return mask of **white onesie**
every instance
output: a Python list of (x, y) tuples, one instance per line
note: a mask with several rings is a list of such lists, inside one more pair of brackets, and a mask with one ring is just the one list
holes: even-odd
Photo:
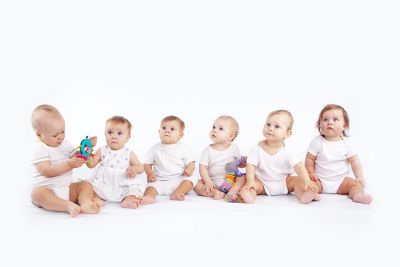
[(270, 155), (258, 144), (250, 150), (247, 160), (246, 162), (256, 166), (255, 174), (260, 180), (263, 184), (267, 195), (273, 195), (288, 194), (288, 190), (286, 184), (286, 178), (294, 173), (293, 167), (301, 161), (297, 156), (293, 150), (287, 144), (274, 155)]
[(101, 149), (101, 160), (96, 169), (92, 178), (88, 180), (93, 186), (94, 190), (99, 197), (107, 201), (112, 201), (119, 202), (129, 195), (140, 196), (144, 193), (138, 176), (132, 178), (128, 176), (126, 171), (130, 165), (130, 157), (131, 151), (127, 146), (119, 150), (111, 150), (108, 146), (104, 146), (99, 149)]
[(38, 141), (34, 144), (33, 153), (33, 159), (31, 160), (33, 176), (33, 187), (45, 186), (53, 190), (54, 193), (59, 197), (66, 200), (69, 200), (69, 187), (72, 182), (73, 178), (72, 170), (55, 177), (46, 177), (41, 173), (37, 169), (36, 164), (37, 164), (43, 161), (50, 161), (51, 164), (58, 164), (69, 160), (69, 158), (74, 154), (74, 149), (68, 141), (64, 140), (60, 146), (56, 147), (51, 147), (42, 142)]
[(187, 164), (195, 161), (193, 156), (182, 143), (172, 144), (165, 144), (157, 143), (151, 147), (144, 161), (145, 164), (153, 164), (153, 170), (156, 176), (156, 181), (148, 184), (148, 186), (154, 187), (157, 191), (158, 195), (171, 195), (183, 180), (188, 180), (194, 185), (196, 184), (198, 179), (193, 175), (189, 177), (182, 175)]
[(222, 151), (216, 150), (211, 147), (212, 146), (207, 146), (203, 151), (199, 163), (201, 165), (208, 166), (208, 173), (210, 177), (218, 187), (223, 183), (225, 177), (226, 171), (225, 167), (227, 163), (231, 162), (240, 158), (241, 156), (239, 148), (237, 144), (231, 144), (228, 148)]
[(350, 163), (346, 160), (356, 154), (353, 150), (347, 138), (337, 141), (329, 141), (320, 135), (313, 139), (308, 148), (308, 153), (316, 157), (315, 164), (315, 173), (321, 182), (323, 189), (322, 193), (337, 193), (338, 189), (346, 176), (347, 178), (351, 173)]

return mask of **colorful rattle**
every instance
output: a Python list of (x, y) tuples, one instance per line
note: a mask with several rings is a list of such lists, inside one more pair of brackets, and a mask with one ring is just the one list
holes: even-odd
[(80, 154), (79, 154), (76, 156), (85, 160), (88, 160), (92, 154), (93, 150), (93, 145), (91, 140), (90, 140), (87, 135), (86, 138), (85, 138), (81, 141), (80, 146), (78, 146)]
[(223, 192), (226, 193), (230, 190), (236, 181), (236, 178), (244, 175), (245, 173), (240, 172), (239, 167), (242, 163), (246, 161), (246, 157), (241, 157), (241, 158), (234, 161), (226, 164), (225, 168), (227, 172), (225, 176), (225, 178), (219, 189)]

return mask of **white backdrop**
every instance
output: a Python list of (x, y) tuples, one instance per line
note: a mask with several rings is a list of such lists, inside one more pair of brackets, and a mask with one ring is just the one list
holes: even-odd
[[(397, 197), (398, 179), (397, 162), (399, 146), (396, 142), (398, 130), (398, 102), (394, 92), (399, 90), (400, 57), (399, 24), (399, 9), (394, 1), (336, 1), (328, 3), (321, 1), (213, 1), (70, 1), (63, 3), (56, 1), (3, 1), (0, 5), (0, 72), (2, 137), (5, 152), (2, 156), (3, 182), (1, 193), (6, 213), (2, 222), (8, 258), (16, 260), (22, 249), (26, 253), (27, 246), (20, 247), (25, 241), (28, 246), (54, 246), (38, 238), (41, 228), (33, 236), (25, 221), (30, 219), (24, 213), (29, 202), (29, 174), (26, 170), (29, 158), (29, 146), (35, 139), (30, 124), (31, 110), (39, 104), (46, 103), (57, 106), (66, 119), (67, 138), (76, 146), (85, 135), (97, 135), (99, 146), (104, 144), (103, 129), (105, 120), (112, 115), (124, 115), (134, 124), (130, 143), (141, 159), (152, 144), (158, 141), (157, 131), (161, 117), (172, 114), (179, 116), (187, 123), (184, 141), (192, 145), (198, 155), (209, 142), (208, 133), (214, 119), (221, 114), (233, 115), (240, 123), (240, 134), (236, 141), (244, 153), (262, 137), (261, 131), (267, 114), (274, 109), (289, 109), (294, 116), (295, 122), (291, 142), (303, 155), (308, 144), (317, 133), (314, 125), (320, 110), (325, 104), (336, 103), (344, 106), (350, 114), (351, 134), (363, 164), (368, 185), (367, 191), (375, 197), (373, 205), (377, 215), (383, 218), (374, 230), (378, 240), (368, 240), (374, 248), (365, 253), (385, 253), (382, 260), (395, 259), (390, 249), (375, 246), (399, 237)], [(304, 262), (323, 261), (320, 247), (304, 256)], [(74, 241), (61, 234), (59, 241), (60, 250), (75, 246)], [(114, 248), (109, 252), (118, 258), (118, 249)], [(90, 246), (85, 248), (89, 253), (97, 254)], [(355, 252), (363, 254), (361, 250), (354, 244)], [(85, 175), (87, 171), (81, 170), (77, 175)], [(122, 246), (129, 244), (120, 239)]]

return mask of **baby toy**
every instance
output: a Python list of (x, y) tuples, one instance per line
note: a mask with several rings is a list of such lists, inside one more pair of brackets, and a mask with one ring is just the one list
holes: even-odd
[(235, 203), (241, 203), (243, 202), (240, 196), (235, 193), (236, 194), (228, 194), (229, 191), (235, 183), (236, 182), (236, 178), (245, 175), (245, 173), (243, 173), (239, 170), (239, 166), (244, 164), (246, 162), (246, 158), (245, 157), (241, 157), (241, 158), (234, 161), (226, 164), (225, 168), (227, 172), (225, 176), (224, 182), (221, 184), (220, 189), (222, 192), (226, 193), (225, 198), (224, 196), (225, 201)]
[(93, 145), (91, 140), (90, 140), (87, 135), (86, 138), (83, 139), (80, 144), (77, 148), (78, 149), (79, 147), (79, 154), (76, 155), (76, 156), (85, 160), (88, 160), (92, 154), (93, 150)]

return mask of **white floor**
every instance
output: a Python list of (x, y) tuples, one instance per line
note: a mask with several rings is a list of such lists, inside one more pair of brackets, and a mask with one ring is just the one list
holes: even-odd
[[(381, 227), (385, 225), (377, 202), (370, 206), (353, 203), (347, 196), (329, 195), (322, 195), (322, 200), (308, 205), (300, 205), (294, 196), (259, 197), (255, 205), (236, 204), (199, 197), (191, 193), (184, 202), (171, 201), (165, 197), (159, 197), (156, 204), (142, 207), (136, 210), (121, 209), (116, 203), (107, 203), (99, 215), (81, 215), (76, 218), (69, 218), (67, 214), (50, 212), (37, 208), (32, 205), (26, 206), (25, 237), (22, 246), (29, 246), (29, 256), (35, 264), (40, 262), (46, 266), (70, 266), (76, 264), (74, 255), (79, 255), (79, 262), (94, 265), (146, 265), (150, 262), (149, 266), (199, 266), (225, 264), (236, 266), (249, 264), (266, 265), (276, 264), (281, 265), (297, 264), (301, 266), (321, 264), (325, 266), (338, 266), (338, 264), (366, 264), (374, 266), (393, 259), (394, 244), (386, 248), (390, 233)], [(385, 252), (386, 257), (376, 251)]]

